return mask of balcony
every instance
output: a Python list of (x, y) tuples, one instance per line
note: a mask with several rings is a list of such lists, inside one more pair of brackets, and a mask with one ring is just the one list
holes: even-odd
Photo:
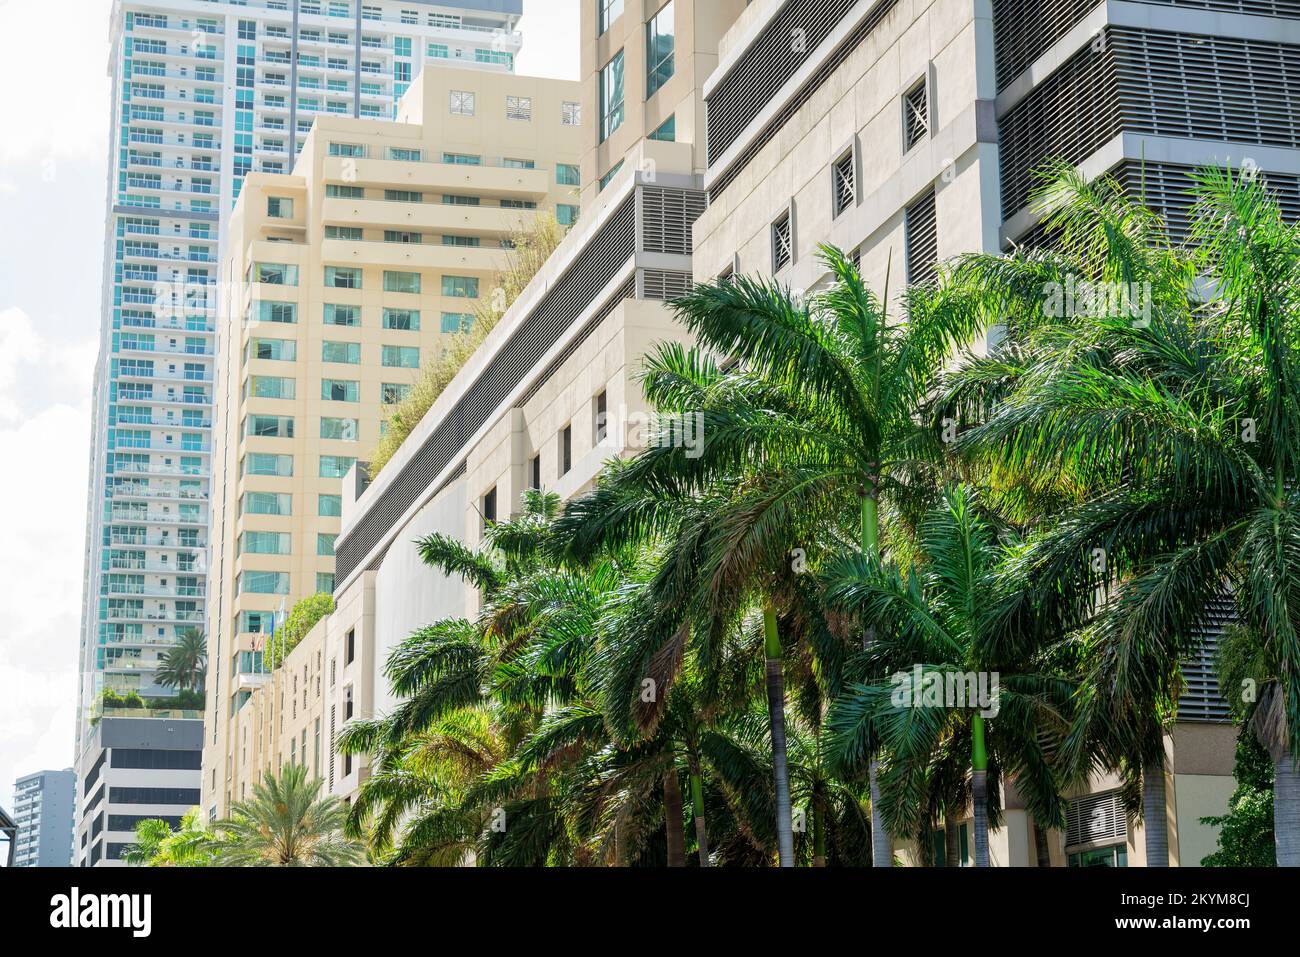
[(445, 271), (494, 272), (504, 268), (506, 251), (500, 248), (450, 246), (438, 244), (410, 244), (368, 241), (324, 240), (322, 244), (322, 260), (331, 264), (387, 267), (391, 269), (406, 267), (412, 269), (428, 269)]
[(483, 234), (484, 247), (496, 243), (498, 238), (510, 235), (528, 218), (536, 214), (536, 210), (504, 208), (494, 205), (471, 206), (438, 202), (423, 203), (328, 198), (323, 201), (322, 218), (324, 223), (438, 233)]

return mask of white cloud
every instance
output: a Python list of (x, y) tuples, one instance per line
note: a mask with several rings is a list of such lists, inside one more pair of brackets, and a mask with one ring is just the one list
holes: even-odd
[(580, 61), (580, 15), (579, 0), (524, 0), (524, 8), (519, 30), (523, 33), (523, 44), (516, 63), (516, 71), (522, 75), (574, 80), (579, 79)]
[[(7, 789), (17, 775), (42, 768), (69, 766), (72, 761), (80, 607), (84, 554), (84, 533), (90, 421), (90, 365), (86, 360), (95, 344), (81, 341), (71, 348), (48, 339), (21, 309), (0, 310), (0, 463), (0, 499), (5, 513), (0, 518), (0, 731), (0, 803), (8, 804)], [(30, 382), (57, 383), (59, 394), (47, 402), (33, 403)]]

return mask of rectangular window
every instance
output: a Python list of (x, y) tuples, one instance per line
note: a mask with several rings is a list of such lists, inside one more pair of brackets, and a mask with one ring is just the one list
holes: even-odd
[(298, 266), (289, 264), (255, 263), (253, 269), (253, 281), (258, 283), (279, 285), (298, 286)]
[(392, 292), (417, 294), (421, 292), (421, 278), (419, 273), (394, 271), (384, 271), (383, 285), (384, 291)]
[(236, 593), (287, 595), (289, 591), (289, 574), (282, 572), (254, 571), (245, 571), (237, 578)]
[(602, 69), (600, 75), (600, 137), (602, 142), (606, 139), (622, 125), (624, 117), (624, 51), (620, 50)]
[(359, 381), (352, 380), (323, 379), (321, 383), (321, 396), (323, 400), (345, 402), (359, 402)]
[(355, 457), (323, 455), (320, 458), (319, 478), (344, 478), (355, 463)]
[(384, 241), (389, 243), (410, 244), (422, 244), (423, 237), (421, 233), (408, 231), (392, 230), (384, 230)]
[(321, 362), (341, 362), (351, 365), (359, 365), (361, 361), (361, 342), (331, 342), (327, 341), (321, 343)]
[(384, 308), (383, 313), (383, 328), (387, 329), (405, 331), (420, 331), (420, 311), (410, 309)]
[(411, 385), (403, 384), (385, 383), (381, 385), (381, 402), (385, 405), (394, 405), (404, 401), (409, 394), (411, 389)]
[(253, 313), (255, 321), (288, 324), (296, 323), (296, 316), (297, 304), (289, 302), (277, 302), (260, 300), (253, 303)]
[(479, 292), (479, 280), (475, 277), (467, 277), (444, 275), (441, 283), (442, 295), (446, 297), (469, 298), (478, 298)]
[(249, 397), (275, 399), (295, 399), (295, 380), (291, 378), (267, 376), (252, 376), (249, 380)]
[(576, 165), (559, 163), (556, 168), (557, 172), (557, 183), (560, 185), (577, 186), (581, 186), (580, 168)]
[(605, 175), (601, 177), (598, 183), (598, 192), (603, 191), (613, 180), (620, 172), (624, 164), (624, 160), (619, 160)]
[(463, 91), (451, 90), (450, 95), (450, 111), (452, 115), (471, 117), (475, 115), (475, 93), (470, 91)]
[(565, 126), (581, 126), (581, 103), (573, 101), (562, 101), (561, 123)]
[(923, 79), (904, 95), (903, 107), (904, 115), (904, 152), (907, 152), (928, 135), (929, 129), (927, 89), (925, 80)]
[(773, 270), (778, 271), (789, 265), (792, 260), (792, 234), (790, 214), (787, 212), (771, 226), (771, 234), (773, 265)]
[(572, 424), (564, 426), (559, 435), (559, 447), (558, 451), (559, 467), (559, 475), (564, 477), (572, 468)]
[(251, 415), (246, 418), (246, 435), (252, 437), (294, 438), (294, 421), (292, 417), (283, 416)]
[(580, 214), (580, 206), (572, 204), (557, 204), (556, 209), (556, 218), (558, 223), (563, 226), (573, 226), (577, 221)]
[(292, 455), (250, 452), (245, 456), (244, 465), (244, 474), (255, 476), (293, 477), (293, 459)]
[(849, 150), (832, 166), (833, 214), (837, 217), (853, 206), (856, 200), (856, 180), (853, 150)]
[(325, 266), (325, 286), (332, 288), (362, 289), (362, 272), (360, 268)]
[(359, 433), (359, 428), (357, 419), (347, 418), (322, 417), (320, 423), (320, 438), (344, 441), (357, 441)]
[(291, 502), (293, 497), (289, 494), (261, 492), (247, 492), (244, 497), (242, 511), (247, 514), (261, 515), (288, 516), (292, 514)]
[(241, 552), (252, 554), (285, 555), (290, 554), (290, 537), (289, 533), (256, 531), (245, 531), (242, 538)]
[(389, 189), (384, 190), (384, 201), (397, 202), (424, 203), (424, 197), (422, 192), (405, 190)]
[(360, 158), (365, 156), (365, 146), (360, 144), (351, 144), (331, 142), (328, 148), (328, 154), (331, 156)]
[(251, 340), (250, 347), (250, 358), (279, 361), (296, 361), (296, 342), (292, 340), (264, 339)]
[(647, 67), (646, 98), (650, 99), (675, 73), (675, 37), (674, 4), (671, 0), (646, 24), (647, 48)]
[(482, 515), (485, 524), (495, 523), (497, 519), (497, 489), (494, 487), (483, 496), (482, 503)]
[(324, 239), (335, 239), (353, 241), (362, 241), (365, 233), (361, 227), (351, 227), (327, 225), (324, 232)]
[(650, 134), (649, 139), (653, 140), (669, 142), (675, 142), (675, 114), (661, 124), (655, 131)]
[(593, 419), (594, 423), (594, 445), (600, 445), (608, 435), (608, 423), (607, 392), (603, 389), (594, 399)]
[(324, 321), (326, 325), (349, 327), (355, 327), (360, 325), (360, 305), (324, 304)]
[(407, 368), (415, 369), (419, 367), (419, 348), (413, 347), (383, 345), (381, 351), (381, 364), (386, 367)]
[(467, 165), (478, 166), (482, 164), (482, 157), (478, 155), (446, 152), (443, 155), (443, 163), (454, 165)]
[(412, 148), (390, 147), (388, 150), (388, 157), (390, 160), (410, 162), (420, 162), (423, 158), (422, 150), (418, 148)]
[(332, 184), (326, 184), (326, 198), (341, 198), (364, 199), (365, 192), (364, 187)]
[(624, 0), (595, 0), (598, 4), (598, 36), (607, 32), (611, 24), (622, 15), (624, 7)]
[(541, 490), (541, 455), (537, 454), (532, 457), (530, 471), (531, 479), (530, 488), (534, 490)]
[(335, 556), (335, 545), (337, 534), (317, 533), (317, 546), (316, 553), (318, 556), (331, 557)]
[(293, 200), (290, 198), (276, 197), (268, 197), (267, 204), (267, 214), (269, 218), (289, 219), (293, 219)]
[(532, 116), (532, 97), (506, 96), (506, 119), (530, 121)]
[(318, 494), (318, 515), (322, 517), (341, 517), (341, 495)]

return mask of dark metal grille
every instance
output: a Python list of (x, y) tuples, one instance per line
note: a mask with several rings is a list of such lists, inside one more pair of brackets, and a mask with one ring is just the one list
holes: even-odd
[(337, 581), (343, 582), (463, 448), (525, 376), (635, 253), (635, 210), (633, 197), (628, 198), (523, 322), (461, 398), (436, 427), (417, 453), (401, 470), (348, 535), (337, 543), (336, 558)]
[(922, 81), (909, 91), (904, 98), (904, 122), (905, 138), (904, 151), (909, 150), (923, 139), (929, 132), (927, 89), (926, 82)]
[(935, 204), (935, 191), (932, 187), (906, 208), (904, 216), (907, 274), (907, 280), (910, 285), (924, 284), (935, 278), (937, 261), (937, 228)]
[(1128, 833), (1126, 812), (1117, 790), (1098, 794), (1083, 795), (1068, 802), (1066, 813), (1067, 824), (1065, 842), (1067, 847), (1092, 844), (1118, 842), (1124, 840)]
[[(709, 162), (711, 167), (798, 70), (807, 54), (811, 54), (853, 6), (852, 0), (796, 0), (787, 4), (708, 99)], [(783, 106), (714, 184), (710, 192), (710, 200), (718, 198), (752, 160), (898, 5), (898, 0), (881, 0)], [(805, 30), (806, 54), (792, 53), (794, 30)]]
[(773, 264), (773, 270), (778, 271), (792, 262), (792, 232), (790, 216), (786, 214), (772, 226)]
[(1231, 596), (1225, 596), (1212, 602), (1207, 610), (1207, 623), (1194, 634), (1201, 642), (1197, 652), (1182, 662), (1184, 689), (1178, 704), (1178, 719), (1205, 722), (1230, 722), (1231, 716), (1228, 703), (1222, 695), (1217, 675), (1216, 660), (1220, 638), (1237, 617)]
[(993, 16), (996, 56), (997, 85), (1000, 92), (1098, 5), (1100, 0), (993, 0)]

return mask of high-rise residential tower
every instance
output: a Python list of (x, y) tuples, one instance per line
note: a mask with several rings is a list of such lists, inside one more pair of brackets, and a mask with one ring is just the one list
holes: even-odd
[(13, 817), (18, 829), (15, 840), (14, 867), (67, 867), (72, 860), (74, 804), (76, 789), (75, 773), (69, 768), (36, 772), (17, 778), (14, 787)]
[(510, 74), (520, 42), (521, 0), (248, 0), (154, 0), (148, 3), (117, 0), (112, 6), (110, 70), (113, 82), (100, 353), (95, 382), (81, 643), (76, 755), (93, 766), (92, 722), (100, 712), (126, 702), (104, 701), (102, 692), (135, 693), (147, 704), (185, 704), (153, 677), (161, 655), (187, 629), (204, 628), (210, 489), (216, 268), (223, 224), (249, 172), (288, 172), (316, 116), (393, 117), (397, 101), (425, 63)]

